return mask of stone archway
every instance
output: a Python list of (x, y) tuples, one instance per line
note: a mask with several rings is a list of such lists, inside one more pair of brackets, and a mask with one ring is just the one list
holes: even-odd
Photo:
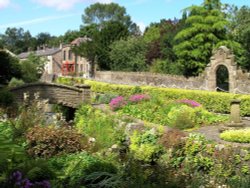
[(230, 92), (234, 92), (234, 90), (236, 87), (237, 67), (235, 61), (234, 56), (228, 48), (224, 46), (220, 46), (216, 51), (214, 51), (213, 55), (210, 59), (210, 63), (208, 64), (206, 69), (205, 71), (206, 83), (206, 87), (208, 90), (215, 91), (217, 90), (217, 72), (219, 68), (223, 66), (223, 67), (227, 69), (228, 73), (228, 80), (229, 86), (228, 91)]
[(216, 90), (222, 92), (229, 92), (229, 72), (226, 66), (222, 65), (218, 65), (217, 67), (216, 74)]

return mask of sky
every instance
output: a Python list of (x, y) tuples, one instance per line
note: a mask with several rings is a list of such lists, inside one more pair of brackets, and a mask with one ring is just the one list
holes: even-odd
[[(121, 6), (125, 7), (128, 15), (130, 15), (133, 22), (137, 23), (142, 31), (152, 22), (158, 22), (162, 19), (168, 19), (181, 18), (182, 10), (192, 5), (201, 5), (204, 0), (0, 0), (0, 34), (4, 34), (6, 28), (11, 27), (22, 28), (26, 31), (29, 30), (32, 36), (36, 36), (38, 33), (45, 32), (55, 36), (63, 35), (67, 30), (79, 30), (79, 26), (83, 24), (81, 17), (87, 7), (96, 2), (105, 3), (110, 3), (112, 2), (117, 3)], [(250, 0), (221, 0), (222, 3), (234, 4), (239, 7), (246, 5), (250, 7)]]

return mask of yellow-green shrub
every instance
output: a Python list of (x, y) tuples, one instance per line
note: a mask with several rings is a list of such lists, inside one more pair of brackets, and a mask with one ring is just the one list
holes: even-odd
[(220, 134), (220, 138), (227, 141), (234, 142), (246, 143), (250, 143), (250, 128), (246, 129), (234, 130), (230, 130), (224, 131), (224, 132)]

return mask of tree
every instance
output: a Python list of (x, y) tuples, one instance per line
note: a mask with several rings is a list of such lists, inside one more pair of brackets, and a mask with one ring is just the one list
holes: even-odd
[(24, 82), (28, 83), (35, 82), (39, 80), (44, 70), (45, 60), (42, 58), (31, 53), (28, 57), (28, 59), (21, 62), (21, 66), (22, 78)]
[(87, 36), (89, 36), (91, 40), (81, 44), (80, 46), (75, 48), (75, 52), (80, 55), (86, 57), (92, 64), (97, 63), (98, 67), (103, 70), (109, 70), (111, 69), (110, 64), (111, 61), (109, 57), (110, 46), (113, 42), (122, 38), (126, 38), (129, 34), (127, 27), (122, 24), (122, 23), (114, 21), (109, 21), (104, 24), (102, 29), (100, 30), (99, 30), (97, 25), (93, 24), (87, 27), (86, 31), (88, 32)]
[(176, 46), (174, 46), (174, 50), (178, 58), (179, 63), (185, 67), (184, 75), (189, 76), (196, 75), (202, 72), (208, 63), (210, 58), (212, 54), (212, 50), (217, 47), (221, 45), (226, 45), (232, 50), (239, 48), (239, 45), (233, 41), (229, 40), (227, 30), (229, 23), (226, 19), (225, 13), (222, 12), (222, 5), (219, 0), (205, 0), (202, 6), (192, 6), (186, 9), (187, 13), (187, 17), (185, 21), (185, 28), (178, 33), (175, 37)]
[(111, 65), (111, 69), (117, 71), (142, 71), (146, 70), (145, 55), (146, 49), (146, 45), (142, 38), (135, 37), (131, 37), (126, 40), (122, 39), (118, 41), (116, 41), (110, 46), (111, 50), (109, 53), (112, 64)]
[(7, 84), (10, 80), (13, 77), (20, 78), (21, 76), (21, 70), (20, 65), (18, 59), (12, 56), (7, 52), (3, 50), (0, 50), (0, 83), (3, 84)]
[(84, 15), (82, 15), (82, 19), (84, 24), (87, 25), (96, 24), (100, 30), (107, 22), (119, 22), (126, 26), (132, 34), (138, 34), (138, 26), (134, 23), (131, 20), (130, 16), (126, 14), (126, 9), (115, 3), (106, 4), (96, 3), (95, 3), (86, 8), (85, 11)]
[(250, 70), (250, 18), (250, 8), (246, 6), (244, 6), (239, 9), (240, 10), (234, 9), (234, 18), (232, 24), (232, 29), (231, 33), (235, 40), (241, 44), (244, 50), (244, 53), (245, 55), (243, 60), (239, 62), (242, 68)]
[(3, 43), (4, 47), (16, 54), (30, 50), (31, 50), (35, 49), (36, 45), (35, 40), (31, 35), (29, 31), (25, 31), (21, 28), (7, 28), (4, 35), (1, 36)]

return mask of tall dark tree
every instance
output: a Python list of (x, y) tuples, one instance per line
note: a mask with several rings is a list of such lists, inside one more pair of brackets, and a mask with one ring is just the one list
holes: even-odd
[(12, 77), (21, 78), (21, 68), (18, 59), (14, 57), (10, 54), (7, 52), (3, 50), (0, 50), (0, 82), (1, 84), (5, 84), (9, 82)]

